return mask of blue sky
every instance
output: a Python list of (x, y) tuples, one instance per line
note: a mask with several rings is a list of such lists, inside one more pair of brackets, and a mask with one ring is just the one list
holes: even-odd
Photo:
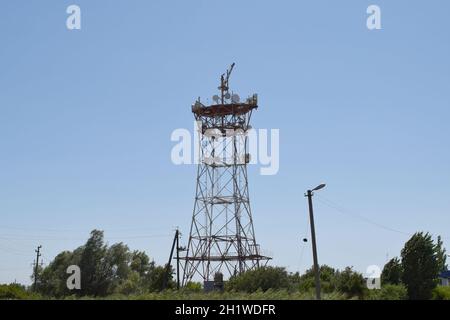
[[(187, 239), (195, 189), (196, 166), (174, 166), (170, 159), (172, 130), (192, 127), (191, 103), (199, 96), (207, 98), (216, 93), (218, 77), (232, 61), (237, 63), (230, 84), (243, 96), (255, 92), (259, 94), (260, 106), (253, 118), (254, 128), (280, 129), (280, 170), (276, 176), (261, 176), (257, 165), (249, 169), (250, 191), (257, 239), (263, 248), (273, 253), (273, 264), (287, 267), (291, 271), (304, 270), (312, 264), (310, 245), (300, 241), (308, 231), (307, 207), (303, 192), (321, 182), (329, 184), (315, 199), (319, 262), (342, 268), (349, 265), (362, 272), (370, 265), (383, 265), (388, 257), (396, 256), (411, 233), (420, 230), (442, 235), (446, 245), (450, 240), (450, 125), (450, 51), (448, 15), (450, 8), (448, 1), (226, 1), (59, 1), (1, 1), (0, 9), (0, 282), (29, 282), (35, 247), (41, 243), (45, 264), (62, 250), (73, 249), (84, 243), (93, 228), (104, 229), (108, 243), (123, 241), (134, 249), (144, 250), (159, 263), (166, 263), (174, 227), (179, 226)], [(82, 12), (82, 31), (66, 30), (66, 8), (71, 4), (80, 5)], [(382, 30), (370, 31), (366, 28), (366, 9), (371, 4), (380, 5), (382, 14)]]

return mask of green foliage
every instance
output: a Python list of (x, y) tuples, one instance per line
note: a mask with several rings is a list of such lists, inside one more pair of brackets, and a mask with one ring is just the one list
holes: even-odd
[(103, 231), (93, 230), (90, 237), (86, 243), (82, 252), (79, 266), (82, 272), (81, 283), (81, 294), (86, 295), (91, 295), (95, 296), (100, 295), (107, 295), (109, 282), (108, 284), (107, 278), (111, 275), (107, 273), (111, 270), (109, 270), (106, 264), (106, 259), (107, 249), (104, 243), (104, 236)]
[[(167, 273), (166, 267), (159, 266), (155, 267), (154, 267), (152, 271), (148, 276), (149, 290), (153, 292), (154, 292), (162, 290), (163, 285), (164, 281), (164, 277), (166, 276), (166, 271)], [(175, 282), (172, 280), (174, 272), (173, 268), (169, 268), (169, 280), (167, 284), (167, 288), (172, 290), (175, 286)]]
[[(362, 275), (352, 270), (352, 268), (348, 267), (342, 271), (337, 270), (327, 265), (322, 265), (320, 269), (321, 292), (324, 294), (332, 294), (337, 292), (344, 295), (348, 298), (356, 297), (363, 298), (366, 288), (366, 284)], [(300, 277), (300, 282), (298, 289), (302, 292), (313, 294), (315, 286), (314, 268), (306, 270), (305, 274)]]
[(353, 271), (351, 267), (347, 267), (342, 271), (336, 271), (336, 287), (338, 291), (350, 297), (354, 297), (363, 298), (364, 294), (366, 290), (366, 283), (363, 277), (360, 273)]
[[(115, 294), (100, 298), (95, 299), (117, 300), (223, 300), (221, 301), (228, 300), (311, 300), (315, 298), (313, 294), (287, 290), (286, 289), (274, 290), (270, 289), (266, 291), (258, 290), (252, 293), (229, 291), (221, 292), (215, 291), (207, 293), (202, 292), (195, 292), (183, 289), (179, 291), (173, 290), (167, 290), (159, 292), (154, 292), (138, 295), (129, 295)], [(342, 300), (346, 298), (343, 294), (335, 292), (330, 294), (323, 294), (323, 300)], [(94, 299), (93, 297), (82, 297), (79, 299), (88, 300)], [(66, 298), (67, 299), (75, 299), (74, 295)]]
[(383, 285), (388, 284), (392, 284), (397, 285), (401, 283), (401, 281), (403, 270), (400, 260), (396, 257), (392, 259), (384, 266), (381, 276), (381, 282)]
[(231, 277), (226, 285), (226, 289), (229, 291), (233, 290), (238, 291), (252, 293), (258, 290), (266, 291), (270, 289), (280, 289), (289, 287), (289, 280), (287, 271), (283, 268), (279, 267), (262, 267), (252, 270), (248, 271), (236, 276)]
[[(321, 291), (324, 293), (330, 293), (336, 291), (336, 270), (332, 267), (325, 265), (321, 265), (319, 271), (320, 271)], [(312, 267), (305, 272), (300, 278), (298, 287), (301, 292), (311, 292), (315, 287), (315, 279), (314, 268)]]
[[(167, 268), (163, 266), (158, 266), (142, 251), (131, 251), (124, 243), (117, 243), (110, 246), (104, 243), (103, 231), (93, 230), (86, 244), (72, 251), (66, 251), (59, 253), (46, 268), (38, 270), (37, 291), (41, 296), (18, 285), (0, 285), (0, 299), (32, 299), (42, 297), (72, 299), (194, 299), (219, 300), (236, 299), (240, 300), (251, 299), (314, 299), (315, 278), (313, 268), (308, 269), (302, 276), (298, 273), (290, 274), (282, 267), (263, 267), (231, 277), (225, 284), (226, 292), (204, 293), (200, 282), (190, 282), (179, 291), (174, 291), (173, 269), (169, 268), (168, 286), (166, 290), (162, 290)], [(399, 300), (407, 298), (416, 299), (450, 299), (450, 289), (446, 287), (436, 287), (439, 272), (447, 268), (444, 248), (440, 236), (435, 244), (429, 234), (416, 233), (405, 245), (401, 253), (401, 261), (397, 258), (390, 260), (384, 267), (382, 274), (382, 288), (378, 290), (367, 290), (366, 282), (362, 275), (348, 267), (341, 271), (326, 265), (320, 266), (320, 278), (323, 299), (344, 299)], [(66, 270), (69, 265), (79, 265), (81, 270), (82, 291), (69, 291), (66, 286), (67, 275)]]
[(436, 300), (450, 300), (450, 287), (448, 286), (437, 286), (437, 287), (433, 289), (432, 296), (433, 299)]
[(201, 292), (202, 290), (202, 284), (199, 282), (189, 282), (184, 286), (183, 290), (185, 290), (191, 292)]
[(3, 300), (21, 300), (38, 299), (40, 295), (27, 291), (25, 287), (19, 284), (10, 284), (8, 285), (4, 284), (0, 284), (0, 299)]
[(447, 256), (445, 248), (444, 249), (443, 244), (441, 236), (438, 236), (436, 245), (435, 246), (435, 252), (439, 271), (444, 271), (448, 270), (448, 265), (447, 267), (446, 260)]
[[(85, 296), (105, 296), (117, 293), (134, 295), (161, 290), (165, 273), (165, 268), (156, 266), (144, 252), (138, 251), (131, 252), (127, 245), (119, 242), (108, 247), (104, 242), (104, 235), (102, 231), (94, 230), (85, 244), (72, 252), (68, 251), (60, 252), (48, 266), (39, 273), (38, 292), (46, 296), (59, 298), (72, 295)], [(81, 272), (81, 291), (68, 291), (66, 283), (68, 276), (66, 271), (69, 265), (79, 265)], [(175, 287), (172, 278), (172, 269), (170, 269), (168, 288)]]
[(411, 239), (407, 242), (401, 252), (403, 270), (402, 281), (407, 287), (409, 298), (413, 300), (427, 300), (431, 298), (433, 289), (436, 287), (439, 272), (442, 267), (442, 262), (446, 260), (439, 255), (442, 255), (442, 249), (440, 244), (434, 244), (430, 234), (421, 232), (413, 235)]
[(370, 300), (404, 300), (408, 298), (407, 291), (406, 287), (403, 285), (385, 284), (387, 285), (382, 285), (381, 289), (377, 290), (367, 290), (367, 291), (365, 295), (365, 299)]
[(68, 275), (66, 272), (68, 266), (73, 265), (78, 265), (80, 258), (80, 249), (73, 252), (67, 251), (62, 252), (56, 256), (52, 262), (44, 269), (43, 269), (38, 278), (39, 279), (38, 286), (37, 290), (42, 294), (49, 296), (60, 297), (66, 295), (73, 294), (67, 289), (66, 282)]
[(132, 271), (124, 281), (119, 285), (115, 291), (116, 292), (122, 294), (128, 295), (135, 294), (140, 294), (144, 293), (142, 289), (142, 280), (138, 272)]

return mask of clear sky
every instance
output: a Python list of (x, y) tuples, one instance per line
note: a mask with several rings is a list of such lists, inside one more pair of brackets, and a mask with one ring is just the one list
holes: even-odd
[[(133, 249), (144, 250), (161, 265), (167, 260), (175, 225), (181, 228), (186, 243), (192, 214), (196, 171), (195, 165), (174, 166), (170, 159), (172, 130), (179, 128), (192, 129), (191, 103), (199, 96), (207, 98), (216, 93), (218, 78), (231, 62), (237, 62), (230, 85), (243, 96), (257, 91), (260, 107), (252, 118), (254, 128), (280, 129), (280, 170), (275, 176), (261, 176), (257, 164), (249, 169), (250, 191), (257, 241), (274, 256), (272, 264), (286, 267), (291, 271), (303, 271), (312, 264), (310, 244), (300, 241), (308, 233), (307, 206), (303, 191), (325, 181), (327, 186), (315, 199), (319, 262), (339, 268), (349, 265), (364, 273), (368, 265), (383, 265), (387, 258), (397, 255), (410, 234), (421, 229), (443, 237), (447, 248), (450, 241), (450, 46), (449, 1), (384, 1), (380, 0), (298, 1), (135, 0), (131, 1), (54, 0), (0, 1), (0, 282), (29, 282), (35, 247), (41, 244), (45, 264), (61, 251), (74, 249), (85, 242), (91, 229), (104, 229), (108, 243), (123, 241)], [(82, 30), (69, 31), (66, 27), (66, 9), (72, 3), (82, 7)], [(366, 26), (366, 9), (371, 3), (381, 6), (382, 30), (369, 31)]]

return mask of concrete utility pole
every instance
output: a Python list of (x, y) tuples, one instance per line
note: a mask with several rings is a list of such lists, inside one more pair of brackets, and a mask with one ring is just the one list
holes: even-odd
[(176, 233), (176, 251), (177, 269), (177, 290), (181, 289), (180, 288), (180, 284), (179, 269), (179, 254), (180, 250), (179, 243), (179, 231), (177, 228)]
[(179, 290), (181, 285), (180, 280), (180, 252), (186, 251), (186, 247), (184, 247), (180, 246), (179, 241), (179, 240), (181, 236), (181, 232), (180, 232), (177, 227), (176, 234), (176, 251), (177, 269), (177, 290)]
[(313, 192), (321, 189), (325, 187), (325, 184), (322, 184), (311, 190), (307, 190), (307, 192), (305, 195), (308, 199), (309, 211), (311, 231), (312, 245), (313, 255), (314, 267), (315, 279), (315, 283), (316, 299), (321, 301), (321, 297), (320, 274), (320, 270), (318, 262), (317, 251), (316, 239), (315, 230), (313, 210), (313, 205), (312, 200)]
[(163, 280), (163, 285), (162, 289), (164, 290), (167, 288), (169, 275), (170, 275), (171, 262), (173, 257), (173, 253), (178, 239), (178, 229), (176, 229), (175, 235), (173, 241), (169, 257), (168, 264), (167, 262), (166, 267), (165, 274)]
[(37, 288), (38, 268), (39, 264), (39, 259), (41, 255), (40, 250), (42, 247), (40, 244), (35, 251), (36, 253), (36, 260), (34, 274), (34, 288), (35, 292)]

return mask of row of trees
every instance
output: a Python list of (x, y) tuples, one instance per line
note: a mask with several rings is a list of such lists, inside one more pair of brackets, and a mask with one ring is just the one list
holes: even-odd
[[(448, 290), (435, 290), (439, 282), (439, 273), (447, 270), (446, 253), (440, 236), (435, 243), (429, 233), (420, 232), (413, 235), (405, 244), (401, 252), (401, 259), (396, 257), (392, 259), (384, 266), (381, 276), (382, 290), (368, 290), (366, 280), (363, 275), (348, 267), (341, 271), (326, 265), (320, 266), (320, 276), (322, 292), (326, 294), (337, 293), (343, 294), (348, 298), (356, 297), (362, 299), (421, 299), (426, 300), (432, 298), (433, 292), (446, 291), (440, 295), (448, 296)], [(305, 274), (290, 274), (283, 268), (269, 268), (257, 269), (231, 278), (227, 286), (228, 290), (243, 291), (251, 293), (260, 290), (278, 289), (295, 290), (302, 292), (312, 291), (315, 285), (313, 268), (307, 270)]]
[[(166, 267), (156, 265), (143, 251), (131, 251), (124, 243), (118, 243), (108, 246), (104, 241), (103, 231), (94, 230), (85, 244), (73, 251), (66, 251), (59, 253), (48, 266), (39, 270), (36, 292), (44, 296), (59, 298), (75, 294), (82, 296), (107, 296), (113, 294), (137, 295), (161, 291), (166, 273)], [(338, 270), (326, 265), (320, 266), (320, 275), (323, 294), (342, 294), (345, 298), (401, 299), (405, 298), (416, 299), (430, 299), (434, 288), (438, 285), (438, 273), (447, 269), (446, 260), (446, 253), (440, 236), (435, 243), (430, 234), (416, 233), (405, 245), (401, 252), (401, 258), (393, 258), (385, 265), (381, 276), (382, 290), (367, 290), (366, 280), (363, 275), (348, 267), (343, 270)], [(267, 267), (254, 270), (232, 277), (226, 284), (225, 290), (252, 293), (257, 291), (284, 290), (291, 292), (312, 293), (314, 289), (314, 272), (312, 268), (303, 274), (287, 272), (283, 267)], [(81, 270), (81, 290), (70, 291), (65, 283), (69, 275), (66, 272), (69, 265), (78, 265)], [(201, 291), (201, 283), (189, 283), (185, 290)], [(172, 278), (173, 270), (169, 270), (167, 288), (175, 288)], [(8, 294), (16, 293), (17, 287), (8, 288)]]
[[(315, 285), (313, 268), (309, 269), (302, 276), (298, 273), (288, 273), (285, 268), (275, 267), (265, 267), (243, 273), (243, 274), (232, 277), (226, 285), (226, 290), (241, 291), (252, 293), (260, 290), (265, 291), (270, 289), (275, 290), (297, 291), (305, 293), (312, 293)], [(367, 292), (366, 282), (363, 276), (359, 273), (348, 267), (341, 271), (326, 265), (321, 265), (320, 272), (321, 286), (323, 293), (329, 294), (334, 293), (338, 293), (342, 294), (347, 298), (364, 298)]]
[[(39, 270), (38, 274), (36, 291), (46, 296), (59, 297), (75, 294), (86, 296), (104, 296), (116, 293), (129, 294), (139, 294), (161, 290), (166, 272), (164, 267), (155, 265), (144, 251), (131, 251), (124, 243), (117, 243), (110, 246), (104, 243), (104, 231), (94, 230), (85, 244), (73, 251), (66, 251), (59, 253), (48, 266)], [(66, 281), (69, 276), (66, 272), (69, 265), (78, 265), (81, 270), (81, 290), (70, 291), (67, 287)], [(173, 286), (172, 273), (170, 269), (168, 287)]]

